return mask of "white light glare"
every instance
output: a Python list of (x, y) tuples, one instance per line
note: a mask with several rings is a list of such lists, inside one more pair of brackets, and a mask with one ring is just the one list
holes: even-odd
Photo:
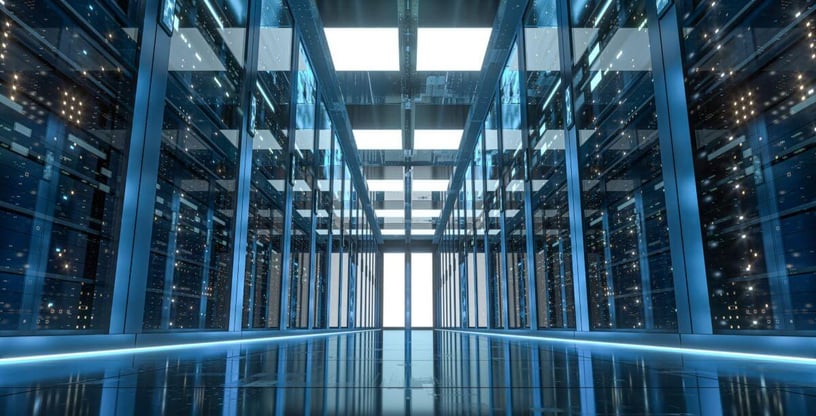
[(324, 28), (325, 35), (336, 71), (399, 71), (399, 47), (398, 28)]
[(633, 344), (585, 340), (530, 336), (511, 334), (491, 333), (457, 330), (447, 330), (451, 332), (457, 332), (477, 335), (492, 336), (528, 340), (542, 342), (550, 342), (607, 347), (617, 347), (627, 349), (658, 352), (675, 353), (703, 356), (765, 361), (775, 361), (793, 364), (816, 365), (816, 358), (789, 356), (766, 354), (723, 351), (691, 348), (671, 347), (652, 345)]
[(437, 180), (435, 179), (428, 179), (424, 180), (420, 179), (413, 179), (411, 186), (412, 191), (417, 192), (442, 192), (447, 191), (449, 183), (448, 179)]
[(492, 29), (488, 28), (418, 28), (417, 41), (417, 71), (477, 71), (481, 70)]
[(414, 150), (458, 150), (462, 138), (463, 130), (455, 130), (442, 129), (426, 130), (418, 129), (414, 131)]
[[(402, 192), (404, 189), (404, 183), (402, 179), (368, 179), (367, 182), (369, 192)], [(447, 190), (449, 179), (443, 179), (439, 180), (431, 179), (414, 179), (412, 182), (412, 191), (417, 192), (442, 192)]]
[(367, 129), (363, 130), (354, 129), (353, 134), (358, 150), (402, 150), (402, 131), (398, 129), (393, 129), (389, 130), (383, 129)]

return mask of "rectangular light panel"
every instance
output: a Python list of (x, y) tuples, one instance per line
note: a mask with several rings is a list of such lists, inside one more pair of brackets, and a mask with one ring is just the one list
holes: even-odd
[(442, 192), (447, 191), (449, 180), (447, 179), (438, 180), (434, 179), (414, 179), (412, 182), (412, 191), (423, 192)]
[(398, 129), (354, 129), (353, 134), (358, 150), (403, 150), (402, 135), (402, 131)]
[(398, 28), (324, 28), (327, 41), (336, 71), (399, 71), (399, 47)]
[(492, 28), (418, 28), (417, 41), (417, 71), (480, 71), (489, 41)]
[(368, 188), (368, 192), (373, 192), (399, 191), (404, 189), (404, 184), (403, 180), (399, 179), (390, 180), (386, 179), (367, 179)]
[[(399, 218), (404, 219), (405, 215), (404, 209), (375, 209), (375, 216), (382, 218)], [(415, 218), (434, 218), (439, 217), (441, 213), (441, 209), (412, 209), (411, 212), (412, 219)]]
[(462, 138), (463, 130), (459, 129), (441, 129), (425, 130), (417, 129), (414, 133), (414, 150), (458, 150)]

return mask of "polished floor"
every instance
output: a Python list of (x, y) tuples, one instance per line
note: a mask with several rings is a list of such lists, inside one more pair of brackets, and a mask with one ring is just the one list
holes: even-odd
[(628, 349), (528, 341), (448, 332), (394, 330), (365, 332), (299, 340), (202, 347), (183, 350), (21, 364), (0, 364), (0, 415), (81, 415), (104, 414), (128, 415), (247, 414), (543, 414), (589, 414), (816, 415), (816, 366), (660, 352), (635, 351)]

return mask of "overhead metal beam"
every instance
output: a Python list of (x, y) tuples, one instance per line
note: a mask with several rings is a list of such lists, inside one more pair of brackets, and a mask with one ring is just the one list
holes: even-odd
[(288, 4), (305, 49), (310, 59), (315, 76), (318, 81), (322, 96), (334, 128), (337, 133), (340, 146), (351, 174), (351, 179), (355, 186), (373, 234), (379, 245), (383, 242), (382, 235), (369, 195), (367, 185), (362, 173), (361, 164), (345, 102), (341, 91), (324, 32), (322, 23), (317, 6), (314, 0), (289, 0)]
[(472, 159), (477, 141), (499, 84), (504, 67), (509, 57), (518, 28), (522, 21), (523, 15), (530, 0), (502, 0), (498, 8), (487, 50), (482, 66), (480, 78), (468, 115), (459, 149), (457, 153), (455, 171), (448, 188), (446, 199), (437, 224), (433, 242), (438, 243), (448, 222), (450, 214), (464, 180), (467, 168)]

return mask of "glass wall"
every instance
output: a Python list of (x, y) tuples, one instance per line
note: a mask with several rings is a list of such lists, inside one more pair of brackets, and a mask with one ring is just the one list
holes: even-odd
[(295, 142), (291, 154), (291, 187), (293, 195), (292, 209), (290, 270), (288, 299), (289, 327), (296, 328), (308, 328), (310, 280), (312, 267), (311, 244), (312, 217), (315, 199), (314, 143), (316, 136), (316, 115), (317, 85), (310, 62), (302, 46), (300, 46), (296, 86)]
[(206, 330), (327, 327), (373, 325), (377, 319), (378, 246), (353, 189), (350, 174), (305, 51), (293, 34), (293, 21), (284, 1), (177, 0), (163, 22), (142, 15), (145, 2), (21, 2), (0, 2), (0, 131), (0, 228), (6, 235), (0, 254), (0, 335)]
[(529, 155), (533, 227), (532, 234), (534, 251), (537, 312), (538, 327), (543, 328), (575, 328), (575, 308), (568, 201), (566, 179), (566, 165), (563, 103), (564, 99), (560, 68), (560, 52), (557, 29), (556, 1), (534, 1), (525, 18), (524, 34), (525, 38), (526, 102), (527, 132), (529, 140)]
[(499, 121), (495, 101), (487, 116), (484, 128), (484, 145), (485, 191), (484, 206), (486, 227), (485, 254), (487, 262), (488, 289), (489, 293), (489, 327), (494, 328), (504, 328), (504, 320), (503, 305), (505, 298), (504, 259), (501, 240), (502, 196), (500, 185), (501, 159), (499, 143)]
[[(496, 93), (462, 190), (472, 189), (473, 241), (473, 288), (468, 288), (461, 311), (475, 311), (477, 327), (483, 310), (490, 328), (526, 328), (530, 302), (535, 302), (537, 327), (668, 332), (678, 331), (678, 307), (701, 295), (696, 278), (706, 283), (714, 333), (805, 334), (816, 329), (814, 246), (806, 231), (813, 226), (815, 188), (809, 185), (814, 169), (813, 73), (815, 24), (813, 3), (674, 1), (655, 14), (656, 4), (642, 0), (567, 2), (538, 0), (531, 2)], [(674, 110), (659, 120), (656, 87), (669, 92), (669, 108), (684, 95), (672, 87), (684, 81), (689, 120)], [(686, 272), (697, 248), (704, 254), (704, 276)], [(668, 228), (671, 220), (701, 225), (702, 241), (686, 230)], [(440, 242), (440, 273), (447, 277), (456, 261), (449, 256)], [(655, 49), (663, 46), (685, 51), (680, 58)], [(693, 179), (698, 193), (676, 193)], [(585, 308), (589, 321), (578, 323), (578, 308)], [(451, 236), (465, 246), (470, 242), (466, 233)], [(653, 60), (660, 58), (660, 77), (653, 77)], [(445, 224), (462, 222), (458, 209)], [(533, 256), (534, 270), (525, 270), (527, 254)], [(526, 299), (528, 284), (534, 284), (535, 299)], [(678, 33), (670, 33), (672, 18), (679, 23)], [(682, 73), (667, 64), (682, 61)], [(485, 270), (485, 291), (481, 291), (481, 270)], [(669, 23), (656, 29), (655, 17)], [(569, 24), (570, 31), (559, 30), (559, 24)], [(682, 136), (687, 122), (691, 137)], [(580, 218), (570, 218), (570, 212), (581, 212)], [(658, 125), (668, 127), (661, 138)], [(697, 204), (700, 214), (686, 208)], [(441, 291), (451, 291), (443, 279)], [(669, 193), (679, 201), (667, 203)], [(692, 151), (685, 161), (684, 147)], [(674, 276), (680, 265), (684, 275)]]
[(234, 223), (236, 176), (238, 161), (238, 132), (241, 127), (241, 98), (244, 75), (243, 39), (226, 38), (225, 27), (240, 31), (246, 28), (246, 1), (231, 2), (215, 0), (211, 3), (177, 0), (176, 5), (178, 28), (171, 39), (169, 71), (161, 138), (162, 145), (156, 194), (147, 295), (143, 325), (145, 329), (225, 329), (227, 324), (232, 268), (231, 235)]
[(528, 319), (529, 312), (527, 270), (527, 237), (525, 203), (525, 181), (527, 177), (527, 161), (524, 141), (522, 135), (522, 98), (518, 50), (518, 43), (516, 40), (504, 69), (498, 93), (501, 107), (501, 187), (503, 203), (505, 248), (504, 262), (506, 263), (507, 282), (508, 328), (524, 328), (529, 326)]
[(314, 218), (316, 222), (316, 236), (315, 267), (314, 274), (315, 278), (314, 289), (314, 326), (320, 328), (327, 328), (328, 322), (329, 275), (331, 268), (331, 253), (330, 248), (331, 234), (338, 231), (332, 230), (332, 217), (333, 207), (332, 186), (333, 162), (331, 121), (325, 107), (324, 103), (320, 101), (318, 114), (319, 118), (316, 158), (317, 170), (316, 194), (317, 198), (317, 208)]
[(249, 127), (255, 132), (252, 141), (252, 163), (244, 303), (244, 317), (243, 324), (245, 328), (274, 328), (280, 326), (280, 303), (284, 223), (285, 215), (285, 185), (288, 175), (287, 170), (290, 128), (290, 102), (292, 98), (292, 85), (291, 58), (293, 41), (291, 20), (287, 9), (274, 0), (264, 0), (261, 22), (261, 41), (258, 50), (260, 56), (277, 56), (277, 59), (260, 59), (258, 63), (258, 77), (252, 97), (255, 103), (255, 124)]
[(26, 2), (8, 1), (0, 8), (2, 43), (0, 50), (0, 227), (3, 238), (0, 255), (0, 332), (24, 333), (42, 330), (66, 330), (88, 332), (108, 331), (124, 185), (125, 165), (130, 138), (138, 64), (138, 45), (142, 24), (138, 1), (63, 3), (35, 0)]
[(626, 329), (673, 330), (677, 328), (673, 279), (667, 225), (663, 177), (658, 136), (645, 1), (633, 0), (609, 3), (599, 0), (587, 2), (586, 7), (571, 10), (570, 17), (574, 29), (571, 44), (573, 53), (572, 84), (576, 127), (578, 131), (578, 151), (584, 226), (584, 243), (591, 329)]
[(812, 231), (816, 225), (816, 184), (813, 180), (816, 167), (814, 88), (816, 23), (812, 1), (772, 2), (727, 2), (714, 6), (698, 1), (687, 1), (678, 6), (686, 36), (682, 40), (686, 52), (683, 56), (697, 185), (713, 328), (715, 332), (753, 331), (796, 332), (816, 330), (816, 253)]

